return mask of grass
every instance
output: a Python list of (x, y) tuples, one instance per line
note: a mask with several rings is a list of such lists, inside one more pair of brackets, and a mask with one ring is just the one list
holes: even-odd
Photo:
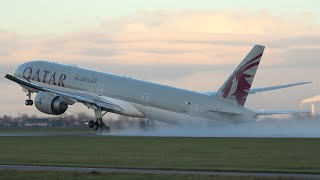
[(39, 165), (69, 166), (90, 167), (138, 168), (153, 169), (201, 170), (228, 171), (273, 172), (308, 173), (320, 173), (320, 139), (288, 139), (256, 138), (177, 138), (145, 137), (80, 137), (69, 136), (62, 137), (0, 137), (0, 164)]
[(92, 172), (88, 173), (76, 172), (66, 172), (44, 171), (26, 171), (4, 170), (0, 170), (0, 180), (21, 180), (25, 179), (40, 180), (55, 180), (59, 179), (78, 180), (85, 180), (120, 179), (127, 179), (136, 180), (134, 179), (144, 180), (157, 179), (161, 180), (174, 179), (172, 180), (178, 179), (193, 180), (197, 179), (202, 180), (275, 180), (279, 179), (284, 180), (291, 180), (295, 178), (265, 177), (239, 176), (234, 176), (200, 175), (192, 175), (170, 174), (143, 174), (121, 173), (100, 173)]

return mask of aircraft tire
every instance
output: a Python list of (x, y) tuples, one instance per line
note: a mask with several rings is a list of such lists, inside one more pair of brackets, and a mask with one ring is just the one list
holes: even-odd
[(25, 103), (26, 106), (32, 106), (33, 104), (33, 100), (26, 100)]
[(140, 128), (142, 129), (146, 129), (147, 127), (147, 123), (145, 121), (141, 121), (140, 124)]
[(94, 124), (95, 124), (94, 121), (91, 120), (91, 122), (90, 120), (88, 124), (89, 128), (93, 128)]
[(99, 124), (98, 123), (94, 123), (93, 127), (91, 128), (95, 131), (97, 131), (99, 128)]

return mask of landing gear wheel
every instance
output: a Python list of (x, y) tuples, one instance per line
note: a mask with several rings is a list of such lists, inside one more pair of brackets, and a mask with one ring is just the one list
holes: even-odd
[(88, 124), (89, 128), (93, 128), (94, 124), (95, 124), (94, 121), (91, 120), (91, 122), (90, 120)]
[(33, 101), (31, 100), (26, 100), (25, 103), (25, 105), (30, 106), (32, 106), (33, 105)]
[(147, 123), (145, 121), (141, 121), (140, 124), (140, 128), (145, 129), (147, 128)]
[(33, 101), (31, 99), (31, 93), (29, 90), (27, 95), (28, 97), (29, 98), (25, 101), (25, 105), (30, 106), (34, 105), (33, 104)]
[(148, 121), (141, 121), (140, 124), (140, 128), (144, 130), (149, 130), (153, 128), (155, 128), (155, 124), (154, 121), (146, 120)]
[(92, 128), (95, 132), (96, 131), (99, 129), (99, 125), (96, 121), (96, 124), (95, 122)]

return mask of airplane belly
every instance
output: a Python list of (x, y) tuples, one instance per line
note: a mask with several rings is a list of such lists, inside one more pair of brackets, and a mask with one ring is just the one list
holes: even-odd
[(164, 122), (170, 124), (181, 125), (185, 125), (189, 126), (191, 125), (202, 126), (206, 126), (222, 124), (227, 123), (235, 124), (243, 122), (254, 121), (258, 120), (253, 116), (253, 115), (247, 112), (242, 114), (236, 115), (231, 115), (227, 113), (218, 113), (210, 112), (210, 114), (206, 113), (205, 113), (200, 116), (196, 117), (185, 114), (169, 111), (161, 109), (148, 106), (144, 106), (139, 104), (134, 104), (135, 107), (147, 118), (151, 120), (159, 121)]
[(135, 104), (136, 108), (140, 110), (139, 111), (143, 113), (145, 117), (151, 120), (159, 121), (164, 122), (170, 124), (180, 125), (184, 125), (197, 124), (197, 125), (202, 124), (210, 124), (216, 122), (216, 121), (212, 119), (208, 119), (199, 117), (194, 117), (186, 114), (178, 113), (148, 106), (146, 106)]

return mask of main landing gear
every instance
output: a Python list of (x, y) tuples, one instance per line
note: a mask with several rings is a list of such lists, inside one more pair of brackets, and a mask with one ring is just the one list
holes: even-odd
[(148, 121), (141, 121), (140, 124), (140, 128), (144, 130), (147, 130), (155, 127), (155, 125), (154, 121), (150, 120), (146, 120)]
[(106, 111), (103, 115), (102, 112), (102, 111), (100, 107), (96, 110), (94, 110), (96, 119), (96, 121), (91, 120), (91, 122), (90, 120), (88, 124), (90, 129), (91, 127), (93, 130), (98, 132), (101, 133), (105, 132), (108, 133), (110, 132), (110, 127), (105, 125), (102, 119), (102, 117), (107, 113)]
[(29, 90), (27, 95), (28, 97), (29, 98), (25, 101), (25, 105), (28, 106), (32, 106), (33, 104), (33, 100), (31, 100), (31, 93)]

